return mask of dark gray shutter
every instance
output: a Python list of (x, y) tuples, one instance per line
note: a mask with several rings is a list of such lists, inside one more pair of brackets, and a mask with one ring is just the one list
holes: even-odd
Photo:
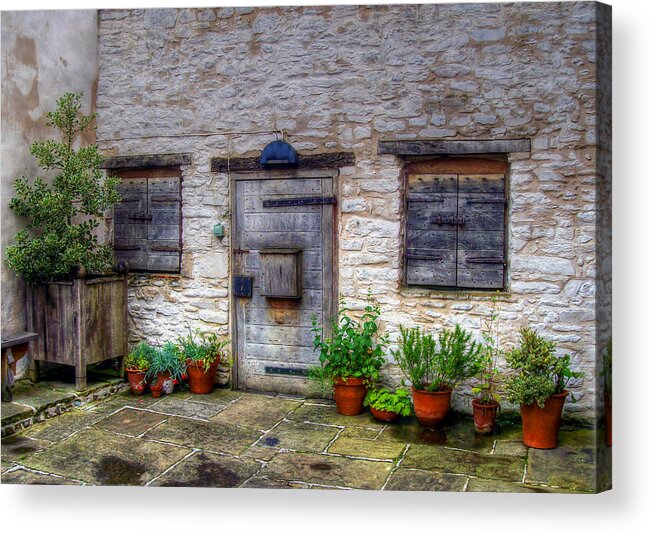
[(457, 210), (457, 174), (412, 174), (408, 176), (406, 231), (406, 284), (447, 287), (456, 286)]
[(114, 255), (116, 261), (124, 260), (128, 262), (130, 269), (137, 270), (146, 270), (148, 265), (147, 255), (148, 245), (147, 229), (148, 225), (147, 198), (147, 178), (140, 178), (130, 177), (123, 178), (118, 186), (118, 190), (121, 196), (121, 202), (114, 208)]
[(150, 218), (147, 230), (148, 246), (148, 264), (147, 271), (178, 272), (180, 267), (181, 240), (180, 229), (180, 211), (181, 201), (180, 176), (167, 176), (165, 177), (153, 177), (148, 179), (148, 210)]
[(458, 209), (459, 216), (458, 245), (457, 286), (461, 288), (486, 289), (500, 289), (504, 287), (505, 260), (505, 235), (506, 191), (504, 174), (482, 174), (480, 175), (459, 175), (459, 186)]

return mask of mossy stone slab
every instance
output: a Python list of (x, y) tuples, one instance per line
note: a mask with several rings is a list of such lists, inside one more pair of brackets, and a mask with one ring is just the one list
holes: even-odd
[(305, 403), (297, 409), (287, 416), (287, 418), (298, 422), (309, 422), (330, 425), (334, 425), (340, 427), (355, 427), (380, 429), (385, 425), (378, 421), (369, 413), (365, 413), (355, 416), (349, 416), (338, 414), (334, 405), (326, 405)]
[(471, 478), (466, 489), (469, 492), (484, 492), (507, 493), (567, 493), (568, 491), (556, 489), (549, 487), (532, 485), (495, 480), (491, 480), (475, 478)]
[(259, 443), (262, 446), (287, 449), (298, 451), (317, 452), (322, 452), (335, 437), (340, 430), (334, 427), (304, 423), (287, 422), (283, 421), (266, 435)]
[(595, 457), (597, 450), (587, 447), (578, 448), (560, 445), (556, 448), (549, 450), (529, 449), (526, 482), (541, 483), (571, 490), (588, 491), (592, 492), (597, 490), (597, 473)]
[(400, 466), (426, 470), (431, 470), (444, 473), (466, 474), (472, 476), (509, 481), (522, 481), (524, 473), (524, 459), (510, 456), (489, 455), (468, 451), (428, 445), (415, 445), (410, 446)]
[(340, 432), (340, 437), (354, 438), (371, 440), (375, 439), (379, 436), (382, 429), (381, 427), (375, 428), (353, 427), (346, 427)]
[(49, 441), (29, 438), (21, 435), (12, 435), (2, 439), (1, 446), (1, 454), (3, 460), (15, 461), (19, 461), (28, 456), (36, 452), (46, 448), (51, 444)]
[(12, 392), (13, 396), (13, 402), (20, 405), (31, 407), (39, 412), (49, 407), (62, 403), (71, 402), (75, 400), (77, 396), (73, 391), (58, 391), (43, 383), (31, 384), (33, 383), (23, 380), (19, 380), (16, 384)]
[(300, 453), (281, 453), (274, 457), (263, 471), (264, 475), (270, 479), (289, 481), (298, 481), (338, 487), (365, 489), (380, 489), (386, 480), (393, 466), (390, 462), (371, 461), (316, 454)]
[(161, 400), (161, 398), (153, 398), (150, 394), (134, 395), (128, 392), (117, 394), (112, 396), (84, 406), (85, 409), (95, 412), (104, 413), (112, 413), (125, 407), (132, 407), (141, 409), (145, 409), (153, 405)]
[(161, 473), (188, 454), (189, 450), (176, 446), (123, 436), (93, 428), (84, 430), (40, 452), (30, 455), (24, 464), (33, 469), (62, 476), (96, 485), (143, 485)]
[(311, 485), (297, 482), (290, 482), (281, 480), (269, 479), (270, 478), (257, 474), (243, 484), (241, 488), (275, 489), (309, 489)]
[(183, 460), (152, 483), (151, 486), (180, 487), (209, 487), (230, 488), (237, 487), (252, 476), (261, 468), (261, 464), (251, 459), (244, 459), (204, 452), (198, 452)]
[(209, 394), (189, 394), (188, 399), (191, 401), (195, 401), (203, 403), (214, 403), (226, 405), (240, 398), (247, 394), (240, 391), (225, 389), (220, 389), (216, 388)]
[(209, 403), (199, 402), (179, 399), (169, 396), (152, 406), (149, 410), (165, 414), (207, 420), (221, 411), (226, 408), (226, 404), (214, 403), (216, 402)]
[(328, 453), (338, 454), (355, 457), (382, 459), (389, 459), (394, 460), (398, 459), (404, 450), (406, 445), (404, 443), (388, 441), (362, 439), (343, 437), (339, 436), (328, 449)]
[(292, 411), (302, 404), (298, 401), (288, 400), (262, 395), (249, 394), (244, 396), (229, 406), (211, 419), (216, 421), (265, 431), (268, 430), (285, 417)]
[(401, 468), (395, 470), (385, 488), (385, 490), (401, 491), (435, 491), (458, 492), (463, 491), (469, 478), (467, 476)]
[(38, 485), (81, 485), (79, 481), (70, 480), (64, 477), (50, 475), (23, 469), (17, 469), (3, 474), (1, 475), (2, 484)]
[(54, 442), (64, 439), (74, 433), (90, 426), (105, 416), (105, 414), (81, 409), (74, 409), (60, 415), (36, 424), (32, 426), (22, 433), (23, 435), (39, 439), (43, 439)]
[(12, 402), (2, 402), (1, 409), (1, 417), (2, 426), (8, 425), (30, 417), (35, 413), (34, 409), (26, 405), (22, 405)]
[(222, 424), (211, 421), (207, 422), (185, 418), (171, 417), (167, 421), (145, 434), (146, 439), (156, 440), (208, 451), (238, 455), (260, 438), (261, 432), (247, 428), (243, 428), (228, 424)]
[(95, 427), (108, 431), (134, 437), (138, 436), (144, 433), (148, 430), (165, 421), (168, 417), (164, 415), (140, 409), (125, 408), (113, 414), (97, 423)]
[(503, 440), (496, 440), (494, 452), (497, 455), (507, 455), (524, 458), (528, 455), (528, 449), (521, 441)]

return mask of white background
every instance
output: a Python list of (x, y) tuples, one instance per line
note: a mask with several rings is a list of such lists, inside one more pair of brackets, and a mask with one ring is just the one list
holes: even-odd
[[(651, 410), (650, 319), (651, 237), (651, 143), (650, 88), (651, 47), (650, 2), (643, 0), (609, 0), (613, 6), (614, 164), (613, 172), (614, 268), (614, 456), (613, 491), (599, 495), (408, 493), (360, 491), (315, 491), (149, 488), (0, 486), (0, 526), (5, 531), (80, 532), (127, 531), (131, 532), (212, 531), (308, 532), (333, 531), (381, 531), (410, 532), (421, 528), (428, 533), (438, 533), (443, 530), (485, 532), (651, 531)], [(297, 0), (293, 2), (162, 0), (57, 1), (3, 0), (2, 9), (102, 8), (113, 7), (193, 7), (223, 5), (314, 4), (334, 3)]]

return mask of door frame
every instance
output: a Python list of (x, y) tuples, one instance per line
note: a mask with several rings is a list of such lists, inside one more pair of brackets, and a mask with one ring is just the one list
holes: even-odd
[[(229, 182), (230, 216), (231, 226), (229, 244), (229, 299), (231, 350), (232, 364), (231, 389), (236, 390), (240, 389), (240, 381), (244, 376), (240, 369), (240, 360), (239, 355), (243, 350), (243, 340), (238, 337), (237, 329), (238, 323), (244, 319), (241, 312), (244, 306), (238, 306), (233, 291), (233, 278), (237, 267), (242, 259), (242, 254), (235, 254), (234, 250), (239, 248), (239, 242), (236, 242), (237, 234), (237, 206), (236, 189), (238, 181), (292, 179), (332, 179), (332, 190), (330, 195), (338, 199), (338, 185), (339, 169), (310, 170), (290, 169), (271, 169), (266, 171), (244, 172), (235, 172), (229, 173)], [(331, 209), (324, 209), (322, 219), (323, 253), (323, 307), (325, 320), (323, 325), (327, 333), (331, 329), (327, 317), (335, 316), (338, 306), (338, 269), (337, 236), (338, 211), (336, 202)], [(329, 225), (333, 228), (331, 232), (323, 230)], [(330, 284), (330, 290), (326, 293), (326, 284)]]

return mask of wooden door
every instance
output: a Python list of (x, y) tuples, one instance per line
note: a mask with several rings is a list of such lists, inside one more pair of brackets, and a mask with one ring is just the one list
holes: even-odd
[(307, 381), (305, 375), (308, 368), (319, 361), (313, 346), (312, 317), (320, 325), (327, 324), (335, 311), (334, 260), (334, 187), (333, 176), (321, 173), (294, 172), (280, 175), (239, 175), (231, 181), (234, 193), (233, 212), (233, 287), (246, 286), (250, 278), (252, 289), (250, 295), (239, 289), (233, 293), (235, 314), (233, 346), (235, 383), (241, 388), (300, 394), (306, 393)]

